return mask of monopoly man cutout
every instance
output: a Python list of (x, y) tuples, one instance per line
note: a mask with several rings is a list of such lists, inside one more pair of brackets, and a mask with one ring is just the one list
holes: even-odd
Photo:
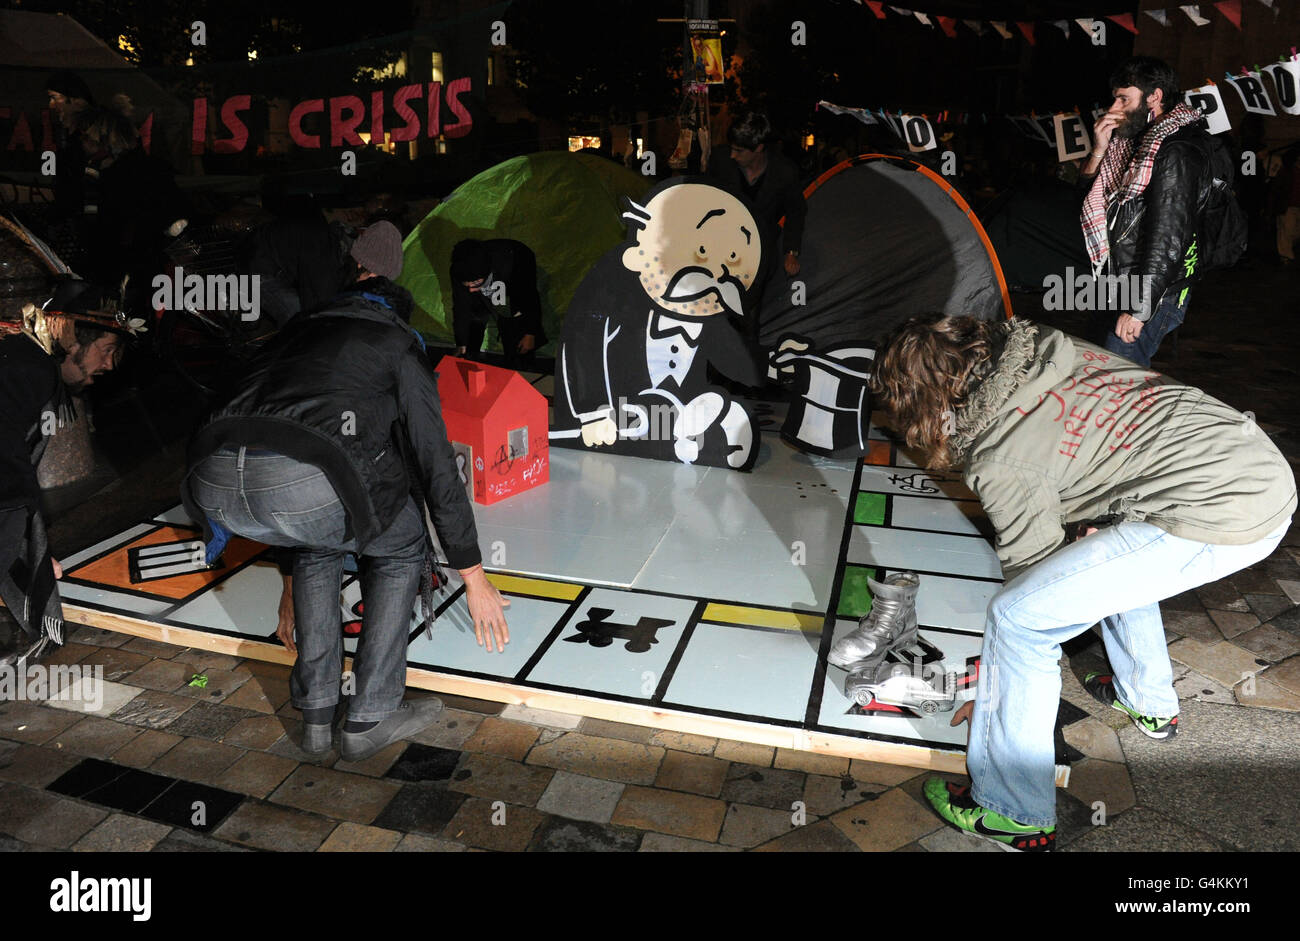
[(552, 439), (553, 445), (749, 471), (757, 458), (759, 427), (741, 403), (708, 382), (706, 366), (744, 385), (757, 386), (764, 378), (758, 350), (745, 341), (730, 317), (742, 318), (763, 258), (758, 225), (742, 199), (712, 185), (675, 178), (653, 189), (643, 207), (629, 200), (629, 241), (601, 257), (581, 282), (567, 311), (557, 358)]

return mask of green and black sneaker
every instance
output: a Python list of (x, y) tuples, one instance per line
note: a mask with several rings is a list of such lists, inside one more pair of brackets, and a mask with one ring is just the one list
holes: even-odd
[(937, 776), (926, 781), (924, 788), (925, 797), (941, 818), (959, 830), (994, 842), (1007, 851), (1054, 852), (1056, 841), (1056, 826), (1044, 828), (1020, 823), (977, 804), (971, 795), (969, 786), (954, 785)]
[(1114, 687), (1112, 675), (1094, 671), (1085, 676), (1083, 686), (1097, 700), (1127, 715), (1141, 732), (1150, 738), (1161, 741), (1167, 740), (1175, 736), (1178, 730), (1178, 717), (1159, 717), (1147, 716), (1139, 713), (1120, 702)]

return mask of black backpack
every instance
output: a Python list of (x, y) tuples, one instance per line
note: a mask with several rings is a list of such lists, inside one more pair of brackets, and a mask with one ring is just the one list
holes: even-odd
[(1233, 185), (1235, 162), (1232, 153), (1220, 137), (1210, 136), (1210, 170), (1212, 181), (1204, 204), (1200, 209), (1197, 230), (1198, 256), (1197, 273), (1233, 266), (1246, 251), (1248, 236), (1248, 224), (1234, 194)]

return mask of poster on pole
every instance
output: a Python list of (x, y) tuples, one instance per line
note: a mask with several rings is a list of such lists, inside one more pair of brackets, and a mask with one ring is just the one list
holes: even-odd
[(713, 85), (725, 83), (725, 68), (723, 63), (721, 37), (718, 20), (704, 20), (693, 19), (687, 22), (696, 82)]

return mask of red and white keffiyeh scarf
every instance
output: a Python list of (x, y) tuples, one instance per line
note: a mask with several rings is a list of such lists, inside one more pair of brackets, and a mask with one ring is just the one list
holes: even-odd
[(1126, 202), (1142, 194), (1150, 181), (1156, 155), (1164, 139), (1178, 130), (1203, 119), (1201, 111), (1180, 103), (1164, 115), (1142, 136), (1135, 147), (1132, 139), (1113, 137), (1103, 158), (1096, 177), (1084, 201), (1081, 216), (1083, 233), (1095, 273), (1099, 273), (1110, 253), (1107, 225), (1107, 208), (1113, 204)]

